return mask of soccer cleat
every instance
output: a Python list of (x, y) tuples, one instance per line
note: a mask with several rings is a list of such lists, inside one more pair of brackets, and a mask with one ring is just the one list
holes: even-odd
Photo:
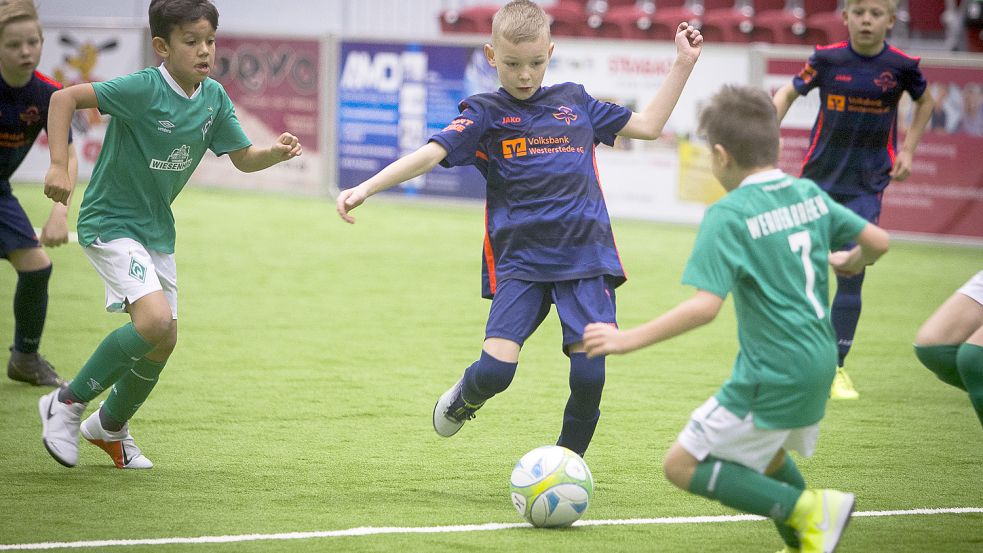
[(794, 548), (790, 546), (786, 545), (783, 549), (778, 551), (777, 553), (801, 553), (802, 550), (798, 548)]
[(437, 434), (443, 437), (453, 436), (463, 426), (466, 421), (475, 418), (475, 413), (483, 404), (474, 405), (466, 402), (463, 397), (463, 378), (443, 394), (436, 402), (433, 413), (433, 426)]
[(859, 394), (854, 387), (851, 379), (842, 367), (838, 367), (830, 391), (830, 399), (852, 400), (859, 399)]
[(81, 424), (81, 434), (88, 441), (104, 450), (112, 459), (117, 468), (124, 469), (148, 469), (153, 467), (153, 463), (146, 457), (136, 445), (128, 429), (128, 422), (120, 431), (114, 432), (106, 430), (101, 426), (98, 409)]
[(67, 404), (58, 401), (59, 388), (39, 398), (39, 411), (42, 424), (42, 440), (45, 447), (51, 456), (61, 464), (67, 467), (73, 467), (77, 464), (79, 456), (79, 432), (81, 416), (87, 404), (78, 402)]
[[(855, 505), (855, 498), (854, 494), (831, 490), (805, 490), (799, 502), (807, 501), (803, 508), (809, 509), (802, 513), (794, 512), (793, 516), (796, 520), (791, 519), (787, 522), (798, 530), (801, 543), (801, 553), (833, 553), (837, 546), (848, 524)], [(799, 509), (798, 503), (795, 510)]]
[(51, 364), (37, 352), (29, 353), (22, 353), (10, 347), (11, 355), (7, 367), (7, 375), (12, 380), (28, 383), (37, 386), (47, 386), (58, 387), (65, 383), (57, 374)]

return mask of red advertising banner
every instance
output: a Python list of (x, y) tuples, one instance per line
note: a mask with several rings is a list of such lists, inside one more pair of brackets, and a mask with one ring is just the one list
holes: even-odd
[[(932, 120), (915, 153), (911, 176), (904, 181), (891, 183), (885, 191), (880, 225), (889, 230), (976, 242), (983, 241), (983, 119), (983, 62), (969, 64), (926, 59), (920, 64), (937, 104)], [(790, 113), (782, 125), (783, 150), (780, 162), (782, 169), (794, 175), (800, 174), (801, 165), (810, 143), (810, 129), (819, 105), (813, 94), (795, 103), (810, 108), (811, 112)], [(793, 60), (784, 57), (768, 59), (765, 84), (771, 91), (784, 84), (804, 65), (805, 59)], [(898, 148), (903, 144), (904, 132), (910, 123), (914, 104), (906, 94), (900, 109)]]

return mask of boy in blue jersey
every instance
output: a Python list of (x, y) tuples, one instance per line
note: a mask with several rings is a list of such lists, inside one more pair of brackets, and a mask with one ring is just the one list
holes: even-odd
[[(764, 90), (727, 86), (717, 93), (700, 115), (699, 127), (711, 148), (711, 169), (728, 193), (707, 210), (681, 281), (698, 289), (695, 295), (661, 316), (637, 328), (622, 331), (604, 321), (589, 325), (583, 333), (587, 356), (627, 353), (671, 338), (710, 322), (717, 316), (727, 295), (733, 291), (737, 320), (739, 349), (730, 378), (716, 394), (693, 412), (690, 421), (666, 455), (663, 468), (668, 479), (682, 489), (737, 509), (773, 519), (789, 551), (832, 552), (853, 512), (854, 495), (837, 491), (808, 489), (787, 449), (811, 456), (836, 368), (836, 347), (827, 309), (829, 265), (840, 274), (857, 274), (887, 250), (888, 234), (839, 204), (810, 180), (793, 178), (775, 168), (779, 149), (779, 129), (772, 101)], [(859, 244), (850, 250), (827, 253), (851, 240)]]
[(497, 70), (502, 87), (496, 92), (473, 95), (461, 103), (461, 115), (418, 150), (398, 160), (358, 186), (341, 192), (336, 205), (343, 220), (355, 222), (348, 213), (374, 194), (433, 169), (438, 163), (444, 166), (475, 165), (487, 181), (486, 232), (483, 250), (483, 296), (492, 300), (480, 358), (465, 370), (463, 377), (438, 399), (433, 412), (434, 431), (445, 438), (455, 434), (485, 401), (509, 387), (515, 373), (521, 347), (555, 304), (563, 329), (563, 350), (570, 359), (569, 393), (558, 444), (584, 455), (596, 427), (604, 378), (604, 358), (587, 359), (583, 352), (582, 329), (591, 320), (615, 321), (615, 288), (625, 280), (595, 168), (594, 147), (599, 143), (612, 144), (616, 136), (652, 140), (660, 134), (702, 49), (702, 35), (688, 24), (680, 24), (675, 37), (677, 58), (656, 96), (641, 113), (593, 99), (579, 84), (566, 83), (548, 87), (541, 86), (553, 50), (547, 17), (539, 6), (527, 0), (517, 0), (504, 5), (494, 17), (491, 43), (484, 48), (488, 63)]
[[(897, 0), (848, 0), (843, 11), (844, 22), (849, 32), (849, 41), (817, 47), (800, 74), (774, 94), (773, 101), (781, 121), (796, 98), (818, 87), (820, 95), (820, 110), (812, 131), (811, 143), (802, 166), (802, 176), (813, 180), (836, 200), (871, 222), (878, 222), (883, 192), (891, 179), (902, 181), (910, 175), (914, 152), (931, 117), (934, 104), (918, 65), (919, 60), (886, 43), (885, 38), (896, 19)], [(839, 369), (831, 390), (833, 399), (858, 399), (859, 394), (842, 366), (853, 342), (861, 311), (861, 290), (865, 275), (861, 273), (851, 277), (837, 276), (837, 288), (832, 307), (832, 322), (837, 335)], [(900, 98), (906, 90), (916, 103), (916, 109), (901, 150), (897, 150), (897, 109)]]
[[(52, 262), (40, 246), (56, 247), (68, 242), (67, 205), (55, 203), (39, 239), (23, 208), (13, 194), (9, 180), (30, 150), (41, 130), (47, 128), (49, 98), (62, 85), (36, 70), (44, 40), (35, 8), (31, 0), (11, 0), (0, 4), (0, 257), (6, 258), (18, 274), (13, 306), (14, 320), (14, 337), (6, 372), (10, 379), (36, 385), (59, 386), (62, 382), (49, 362), (38, 353), (46, 316), (48, 301), (48, 284), (52, 270)], [(68, 177), (73, 183), (77, 174), (77, 163), (73, 146), (68, 148)]]
[[(112, 115), (101, 152), (81, 205), (78, 225), (79, 243), (105, 284), (107, 311), (128, 313), (132, 321), (109, 334), (68, 385), (39, 399), (44, 446), (56, 461), (70, 468), (79, 461), (79, 434), (108, 453), (119, 469), (150, 468), (154, 464), (136, 447), (127, 422), (147, 399), (177, 342), (177, 273), (174, 255), (175, 235), (171, 206), (208, 148), (218, 155), (228, 154), (235, 167), (244, 172), (258, 171), (301, 154), (301, 147), (295, 136), (284, 132), (269, 149), (253, 147), (239, 125), (231, 100), (219, 83), (208, 78), (214, 59), (218, 11), (208, 0), (153, 0), (148, 10), (154, 50), (164, 63), (108, 82), (71, 86), (51, 96), (49, 134), (51, 165), (45, 181), (45, 193), (55, 201), (64, 202), (73, 190), (67, 175), (67, 136), (74, 110), (96, 107), (103, 113)], [(81, 423), (86, 404), (106, 389), (112, 389), (102, 407)]]

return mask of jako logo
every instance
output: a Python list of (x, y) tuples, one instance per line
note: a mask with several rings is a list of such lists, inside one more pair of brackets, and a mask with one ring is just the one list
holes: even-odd
[(379, 52), (373, 56), (370, 52), (360, 51), (352, 51), (347, 56), (342, 73), (340, 85), (342, 89), (373, 89), (383, 92), (397, 92), (405, 81), (416, 82), (425, 82), (429, 57), (423, 52)]
[(516, 139), (502, 141), (503, 153), (505, 159), (510, 159), (514, 157), (521, 157), (527, 155), (527, 143), (525, 138), (520, 138)]
[(515, 116), (505, 116), (502, 120), (502, 124), (505, 125), (514, 124), (518, 124), (522, 121), (521, 117)]

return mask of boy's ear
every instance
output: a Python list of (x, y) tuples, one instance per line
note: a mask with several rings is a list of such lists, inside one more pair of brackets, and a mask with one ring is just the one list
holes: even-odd
[(496, 67), (496, 63), (494, 57), (494, 49), (492, 45), (485, 43), (483, 50), (484, 54), (490, 66)]
[(716, 160), (720, 168), (728, 168), (732, 163), (733, 159), (727, 150), (720, 144), (714, 144), (712, 148), (712, 155)]
[(152, 40), (152, 46), (156, 54), (162, 58), (167, 59), (169, 55), (169, 46), (166, 40), (161, 37), (154, 37)]

